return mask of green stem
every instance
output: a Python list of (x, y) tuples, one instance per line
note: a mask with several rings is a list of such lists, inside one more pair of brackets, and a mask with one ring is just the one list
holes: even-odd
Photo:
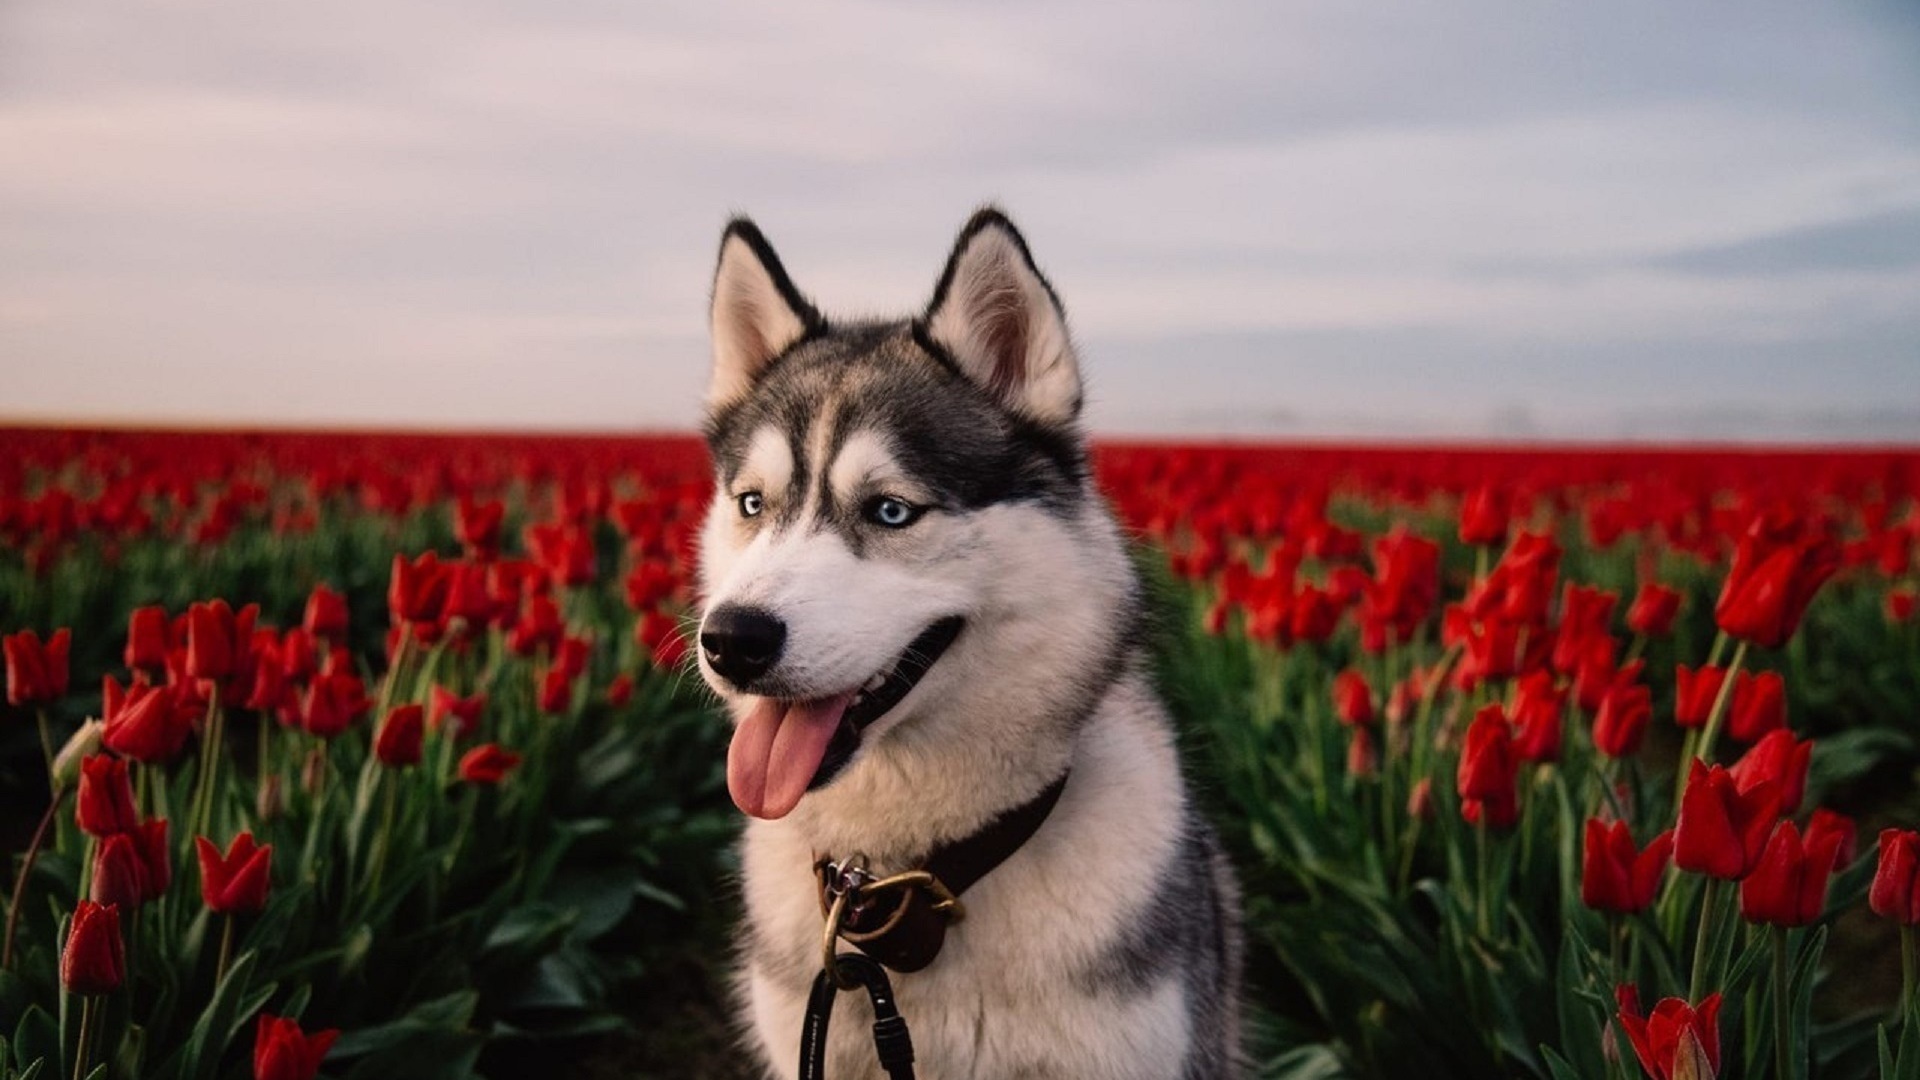
[(193, 809), (193, 835), (210, 836), (211, 822), (220, 753), (220, 742), (223, 736), (223, 711), (220, 707), (218, 687), (210, 691), (208, 714), (205, 727), (202, 761), (204, 767), (200, 777)]
[(1737, 645), (1720, 684), (1706, 725), (1703, 731), (1699, 753), (1703, 761), (1710, 761), (1713, 753), (1713, 746), (1724, 722), (1738, 674), (1741, 670), (1749, 645), (1742, 639)]
[(383, 805), (379, 830), (373, 840), (372, 863), (369, 874), (368, 896), (371, 902), (378, 902), (385, 863), (391, 843), (391, 833), (394, 826), (399, 778), (385, 776), (384, 771), (375, 781), (381, 784)]
[(1905, 1023), (1914, 1006), (1914, 928), (1901, 923), (1901, 1022)]
[(1641, 657), (1647, 645), (1647, 638), (1640, 634), (1635, 634), (1630, 643), (1629, 649), (1621, 660), (1621, 667), (1632, 663)]
[(41, 707), (36, 710), (36, 715), (39, 735), (48, 772), (51, 779), (56, 758), (56, 753), (51, 734), (51, 730), (45, 708)]
[(230, 912), (223, 916), (223, 927), (216, 969), (215, 987), (217, 988), (224, 980), (230, 961), (233, 938), (233, 929), (234, 917)]
[(1478, 897), (1476, 928), (1483, 939), (1491, 939), (1491, 840), (1484, 806), (1480, 819), (1476, 822)]
[(81, 1005), (80, 1029), (73, 1076), (74, 1080), (85, 1080), (93, 1050), (94, 1030), (97, 1024), (97, 1007), (98, 997), (94, 995), (83, 995)]
[(1789, 1001), (1791, 997), (1787, 928), (1783, 926), (1772, 926), (1773, 992), (1773, 1016), (1775, 1028), (1776, 1070), (1777, 1080), (1792, 1080), (1797, 1074), (1792, 1044), (1792, 1033), (1789, 1015)]
[(1696, 1003), (1701, 1000), (1706, 986), (1707, 969), (1710, 955), (1710, 942), (1715, 930), (1722, 892), (1722, 884), (1718, 879), (1708, 878), (1703, 891), (1701, 912), (1690, 978), (1688, 1001)]
[(392, 705), (398, 681), (411, 657), (414, 639), (411, 623), (402, 621), (399, 641), (386, 676), (382, 683), (374, 717), (375, 724), (383, 720)]

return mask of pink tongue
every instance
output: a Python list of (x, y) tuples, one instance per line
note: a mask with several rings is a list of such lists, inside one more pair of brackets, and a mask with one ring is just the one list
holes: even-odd
[(849, 693), (822, 700), (793, 702), (760, 697), (736, 729), (728, 753), (728, 784), (733, 801), (746, 814), (770, 820), (782, 818), (794, 809), (814, 777), (853, 694)]

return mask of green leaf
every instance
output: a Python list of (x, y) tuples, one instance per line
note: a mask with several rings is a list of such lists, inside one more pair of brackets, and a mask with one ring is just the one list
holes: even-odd
[(512, 967), (525, 965), (557, 947), (571, 932), (579, 917), (574, 911), (538, 903), (524, 905), (508, 912), (494, 928), (483, 944), (483, 957), (489, 964)]
[[(1577, 1070), (1552, 1048), (1543, 1044), (1539, 1049), (1545, 1061), (1552, 1080), (1582, 1080), (1583, 1073)], [(1607, 1075), (1604, 1067), (1598, 1072), (1590, 1072), (1584, 1075), (1589, 1077)]]
[(193, 1029), (182, 1052), (179, 1076), (184, 1080), (215, 1077), (221, 1059), (238, 1032), (271, 997), (278, 985), (270, 982), (259, 988), (249, 987), (257, 955), (249, 950), (234, 961), (209, 1000)]
[(14, 1032), (12, 1042), (16, 1061), (23, 1062), (61, 1061), (62, 1049), (59, 1027), (53, 1017), (38, 1005), (31, 1005), (23, 1014)]
[(419, 1004), (397, 1021), (344, 1033), (334, 1046), (330, 1057), (347, 1059), (391, 1051), (414, 1039), (433, 1033), (464, 1032), (470, 1023), (479, 999), (478, 992), (463, 990)]
[(1338, 1056), (1328, 1046), (1312, 1045), (1291, 1050), (1268, 1062), (1259, 1072), (1263, 1080), (1337, 1080), (1347, 1074)]

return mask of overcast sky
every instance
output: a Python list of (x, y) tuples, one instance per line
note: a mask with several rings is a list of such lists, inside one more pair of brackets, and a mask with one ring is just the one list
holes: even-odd
[(830, 313), (903, 313), (925, 303), (954, 230), (980, 201), (1005, 205), (1066, 300), (1091, 384), (1090, 420), (1099, 431), (1319, 435), (1920, 439), (1920, 4), (1679, 2), (1215, 3), (499, 2), (135, 3), (12, 0), (0, 5), (0, 420), (690, 429), (706, 374), (705, 301), (719, 229), (732, 211), (755, 216), (803, 288)]

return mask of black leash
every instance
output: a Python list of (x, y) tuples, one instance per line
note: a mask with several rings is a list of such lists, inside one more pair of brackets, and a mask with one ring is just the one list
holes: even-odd
[(841, 985), (865, 987), (875, 1014), (873, 1037), (879, 1061), (890, 1080), (914, 1080), (914, 1056), (908, 1028), (895, 1003), (891, 984), (883, 968), (865, 955), (846, 952), (835, 957), (835, 971), (822, 970), (814, 982), (803, 1021), (799, 1071), (800, 1080), (825, 1080), (826, 1042), (830, 1017)]

